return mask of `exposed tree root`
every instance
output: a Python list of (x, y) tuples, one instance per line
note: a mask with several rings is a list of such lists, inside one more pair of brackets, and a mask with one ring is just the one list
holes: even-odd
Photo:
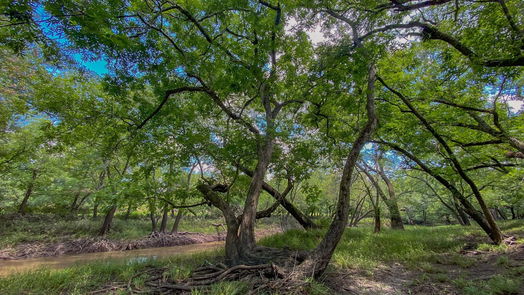
[[(134, 275), (125, 283), (118, 283), (107, 286), (102, 289), (92, 292), (92, 294), (103, 294), (112, 293), (119, 290), (124, 290), (131, 294), (187, 294), (194, 290), (202, 290), (205, 294), (211, 285), (221, 282), (241, 281), (249, 286), (249, 294), (271, 293), (288, 294), (304, 294), (309, 283), (295, 274), (295, 267), (302, 259), (303, 253), (261, 247), (253, 250), (253, 257), (249, 257), (244, 264), (229, 267), (224, 264), (206, 265), (196, 268), (188, 279), (174, 280), (165, 274), (166, 268), (158, 268), (148, 269)], [(261, 260), (265, 252), (266, 263), (260, 264), (250, 264), (252, 262)], [(136, 285), (135, 279), (142, 276), (147, 278)]]

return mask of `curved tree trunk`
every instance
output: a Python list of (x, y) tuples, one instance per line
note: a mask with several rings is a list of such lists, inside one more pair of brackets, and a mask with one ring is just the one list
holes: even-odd
[(311, 275), (316, 278), (323, 274), (327, 267), (335, 249), (339, 242), (343, 234), (347, 224), (349, 212), (349, 198), (351, 189), (351, 185), (354, 169), (360, 155), (361, 150), (367, 141), (369, 141), (377, 125), (377, 116), (374, 103), (375, 67), (371, 66), (369, 70), (368, 78), (367, 97), (366, 109), (368, 118), (366, 124), (360, 131), (346, 159), (340, 182), (337, 206), (334, 218), (327, 232), (317, 247), (311, 252), (303, 263), (299, 267), (299, 272), (305, 275)]
[(99, 236), (105, 236), (110, 230), (113, 218), (117, 209), (117, 207), (116, 205), (111, 207), (110, 208), (108, 211), (105, 216), (104, 222), (102, 226), (99, 231)]
[(379, 159), (376, 160), (377, 167), (377, 171), (386, 184), (389, 196), (388, 200), (384, 200), (388, 208), (390, 215), (391, 225), (392, 229), (396, 229), (403, 230), (404, 228), (403, 223), (397, 201), (395, 190), (393, 184), (388, 177), (384, 171), (383, 167), (380, 163)]
[(262, 146), (259, 151), (259, 159), (252, 178), (248, 191), (240, 223), (239, 236), (239, 246), (243, 256), (249, 256), (249, 254), (255, 246), (255, 228), (256, 212), (259, 198), (267, 169), (270, 162), (273, 151), (273, 137), (267, 134)]
[(37, 177), (38, 174), (36, 169), (32, 169), (32, 176), (30, 181), (25, 192), (24, 197), (18, 209), (18, 213), (24, 215), (22, 214), (26, 214), (27, 210), (27, 204), (29, 199), (32, 194), (34, 187), (35, 181)]
[(426, 119), (411, 103), (408, 98), (401, 93), (393, 89), (389, 86), (380, 77), (376, 77), (386, 88), (397, 96), (408, 108), (422, 124), (425, 128), (439, 143), (445, 151), (448, 159), (457, 173), (469, 186), (481, 209), (483, 216), (483, 218), (487, 223), (490, 229), (486, 231), (495, 244), (500, 244), (503, 238), (502, 233), (482, 196), (479, 189), (475, 183), (464, 170), (461, 165), (452, 149), (444, 139), (433, 127)]

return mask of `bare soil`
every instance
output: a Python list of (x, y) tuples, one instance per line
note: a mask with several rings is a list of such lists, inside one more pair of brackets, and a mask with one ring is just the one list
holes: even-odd
[[(355, 269), (334, 270), (325, 274), (323, 281), (335, 294), (384, 295), (399, 295), (403, 294), (422, 295), (459, 295), (464, 293), (452, 282), (460, 278), (470, 281), (486, 281), (498, 275), (503, 275), (519, 267), (524, 267), (524, 244), (518, 244), (508, 240), (509, 249), (503, 252), (496, 252), (472, 250), (463, 250), (458, 253), (451, 253), (438, 255), (435, 262), (431, 263), (429, 267), (408, 267), (399, 263), (385, 264), (370, 271)], [(507, 257), (507, 263), (501, 264), (499, 259), (503, 256)], [(524, 295), (524, 288), (517, 293), (510, 293), (514, 295)], [(465, 261), (469, 263), (457, 263), (457, 260)]]

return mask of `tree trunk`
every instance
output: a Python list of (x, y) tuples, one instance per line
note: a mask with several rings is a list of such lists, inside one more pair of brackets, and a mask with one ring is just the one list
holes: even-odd
[(374, 211), (374, 233), (379, 233), (381, 230), (381, 224), (380, 209), (378, 206)]
[(92, 214), (93, 219), (97, 218), (98, 214), (98, 206), (99, 206), (97, 201), (95, 201), (93, 208), (93, 216)]
[[(299, 222), (300, 225), (306, 229), (317, 228), (319, 227), (307, 216), (297, 208), (293, 204), (287, 200), (286, 195), (287, 197), (286, 189), (283, 193), (279, 193), (275, 188), (263, 181), (262, 188), (274, 198), (279, 201), (282, 207)], [(245, 174), (253, 178), (253, 172), (243, 166), (239, 166), (239, 169)]]
[(154, 210), (151, 210), (149, 215), (150, 217), (152, 228), (151, 232), (153, 233), (157, 232), (157, 219), (154, 212), (152, 211)]
[(124, 220), (128, 220), (130, 216), (132, 209), (132, 205), (131, 203), (129, 204), (128, 205), (125, 216), (124, 215)]
[(179, 209), (177, 214), (172, 228), (171, 233), (178, 233), (179, 225), (181, 220), (183, 216), (183, 210), (181, 209)]
[(113, 218), (117, 209), (117, 206), (115, 205), (111, 207), (110, 207), (109, 211), (106, 214), (103, 225), (102, 226), (99, 231), (99, 236), (105, 236), (110, 230), (112, 223)]
[(369, 141), (377, 125), (377, 115), (375, 111), (374, 98), (375, 67), (371, 66), (369, 70), (366, 107), (368, 120), (365, 125), (360, 131), (346, 159), (340, 182), (337, 206), (334, 218), (330, 225), (328, 230), (319, 244), (309, 255), (305, 261), (299, 267), (299, 271), (306, 275), (309, 273), (316, 278), (323, 274), (327, 267), (335, 249), (343, 235), (347, 224), (349, 212), (349, 199), (354, 169), (360, 155), (361, 150), (368, 140)]
[(518, 218), (517, 217), (515, 213), (514, 206), (510, 206), (510, 211), (512, 215), (512, 219), (514, 220)]
[(503, 211), (498, 207), (495, 208), (495, 209), (500, 217), (504, 220), (507, 220), (507, 217)]
[(81, 192), (79, 191), (76, 193), (75, 193), (73, 202), (72, 203), (70, 206), (70, 212), (73, 213), (76, 211), (78, 206), (77, 203), (79, 199)]
[(439, 143), (445, 151), (448, 159), (459, 176), (468, 184), (480, 207), (483, 214), (483, 218), (488, 224), (489, 228), (486, 229), (489, 236), (495, 244), (500, 244), (503, 238), (502, 233), (499, 228), (487, 206), (478, 188), (473, 180), (469, 177), (460, 164), (453, 151), (444, 139), (415, 107), (411, 103), (404, 95), (388, 86), (380, 77), (376, 78), (390, 91), (400, 98), (401, 100), (423, 125)]
[(470, 226), (471, 224), (469, 219), (463, 208), (457, 203), (457, 199), (454, 197), (452, 198), (454, 199), (453, 203), (458, 215), (462, 225), (466, 226)]
[(234, 211), (224, 199), (217, 195), (211, 186), (202, 183), (197, 185), (197, 189), (201, 192), (205, 199), (209, 201), (213, 205), (221, 210), (225, 219), (227, 228), (225, 246), (226, 258), (225, 256), (226, 264), (231, 265), (235, 265), (241, 263), (241, 249), (239, 243), (239, 237), (238, 233), (239, 227), (239, 223), (237, 218), (234, 213)]
[(384, 171), (383, 167), (380, 163), (380, 157), (376, 159), (377, 171), (386, 184), (388, 192), (389, 198), (385, 199), (384, 201), (386, 204), (390, 213), (391, 225), (392, 229), (404, 230), (403, 222), (401, 216), (398, 206), (396, 194), (393, 184), (388, 177)]
[(256, 210), (264, 179), (273, 151), (273, 137), (267, 134), (262, 146), (259, 151), (259, 157), (248, 191), (239, 228), (239, 243), (241, 254), (247, 257), (255, 246), (255, 230)]
[(160, 230), (158, 230), (162, 233), (164, 233), (166, 232), (168, 217), (169, 209), (167, 204), (164, 206), (162, 219), (161, 221)]
[(19, 204), (18, 213), (21, 214), (26, 214), (27, 210), (27, 204), (30, 197), (33, 191), (34, 186), (36, 178), (37, 178), (37, 171), (36, 169), (32, 169), (32, 176), (30, 181), (25, 192), (24, 197), (20, 205)]

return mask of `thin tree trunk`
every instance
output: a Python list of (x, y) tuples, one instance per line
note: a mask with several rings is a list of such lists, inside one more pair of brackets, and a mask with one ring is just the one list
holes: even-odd
[(27, 210), (27, 204), (29, 199), (32, 194), (34, 187), (35, 181), (37, 177), (37, 171), (36, 169), (32, 169), (32, 176), (30, 181), (25, 192), (24, 197), (18, 209), (18, 213), (24, 215), (22, 214), (26, 214)]
[(495, 208), (495, 209), (500, 217), (504, 220), (507, 220), (507, 217), (503, 211), (498, 207)]
[(510, 207), (510, 211), (512, 215), (512, 219), (515, 220), (513, 219), (517, 219), (517, 215), (515, 213), (514, 206), (510, 206), (509, 209)]
[(117, 209), (117, 205), (113, 205), (108, 211), (105, 216), (104, 222), (102, 226), (99, 231), (99, 236), (105, 236), (110, 230), (112, 223), (113, 218)]
[(383, 167), (380, 163), (380, 157), (376, 159), (377, 171), (386, 184), (388, 192), (389, 198), (386, 200), (384, 200), (388, 208), (390, 215), (391, 225), (392, 229), (404, 230), (403, 222), (401, 216), (400, 211), (398, 207), (397, 199), (395, 191), (393, 184), (388, 177), (384, 171)]
[(76, 193), (75, 193), (73, 202), (72, 203), (70, 206), (70, 212), (73, 213), (76, 211), (78, 206), (77, 203), (79, 199), (81, 192), (79, 191)]
[(157, 219), (153, 210), (150, 210), (150, 214), (149, 214), (152, 227), (152, 228), (151, 232), (153, 233), (157, 232)]
[(464, 210), (485, 232), (494, 242), (496, 238), (492, 236), (492, 230), (488, 222), (484, 218), (484, 216), (477, 211), (474, 207), (460, 191), (451, 183), (424, 164), (423, 162), (411, 153), (399, 146), (395, 144), (389, 142), (379, 141), (375, 141), (378, 143), (384, 144), (389, 146), (401, 153), (416, 163), (423, 170), (438, 181), (447, 189), (451, 192), (453, 198), (456, 198), (462, 205)]
[(97, 200), (96, 199), (93, 207), (93, 213), (92, 215), (93, 219), (97, 218), (98, 216), (98, 207), (99, 205)]
[(376, 77), (384, 86), (402, 100), (402, 101), (432, 135), (440, 144), (444, 149), (446, 151), (447, 157), (451, 162), (456, 171), (463, 180), (467, 183), (476, 199), (482, 211), (484, 218), (489, 226), (488, 234), (495, 244), (500, 244), (503, 239), (502, 233), (499, 228), (487, 206), (478, 188), (473, 180), (469, 177), (460, 164), (453, 151), (444, 139), (411, 103), (404, 95), (388, 86), (380, 77)]
[(462, 225), (466, 226), (470, 226), (471, 224), (471, 223), (467, 215), (459, 204), (455, 203), (455, 206), (457, 210), (458, 214), (459, 217), (462, 222)]
[(374, 233), (379, 233), (381, 230), (381, 224), (380, 209), (378, 206), (374, 211)]
[(124, 220), (128, 220), (130, 216), (132, 209), (132, 205), (130, 202), (128, 205), (124, 219)]
[(158, 230), (162, 233), (164, 233), (166, 232), (168, 217), (169, 209), (167, 204), (164, 206), (162, 219), (161, 221), (160, 230)]
[(180, 222), (183, 216), (183, 210), (181, 209), (179, 209), (177, 214), (172, 228), (171, 233), (178, 233), (179, 227)]

